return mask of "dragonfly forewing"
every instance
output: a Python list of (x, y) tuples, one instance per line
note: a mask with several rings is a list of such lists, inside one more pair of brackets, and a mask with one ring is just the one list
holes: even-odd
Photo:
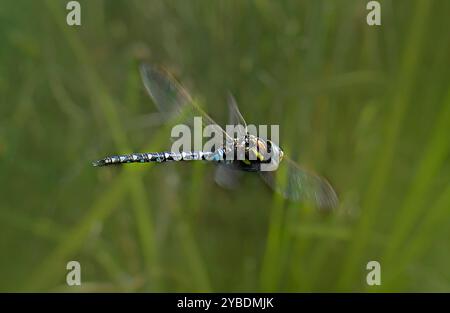
[(144, 86), (159, 110), (167, 120), (171, 120), (176, 116), (182, 115), (182, 120), (178, 122), (188, 125), (192, 125), (195, 117), (202, 117), (203, 126), (209, 125), (215, 129), (215, 131), (223, 134), (224, 139), (231, 140), (231, 139), (226, 133), (209, 115), (205, 113), (182, 85), (168, 72), (161, 68), (146, 64), (141, 64), (140, 71)]

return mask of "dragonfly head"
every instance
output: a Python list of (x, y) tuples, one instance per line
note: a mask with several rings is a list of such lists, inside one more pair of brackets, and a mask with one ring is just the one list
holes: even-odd
[(278, 162), (281, 162), (284, 156), (284, 152), (280, 146), (269, 140), (267, 140), (267, 145), (272, 154), (272, 158), (276, 160), (278, 160)]

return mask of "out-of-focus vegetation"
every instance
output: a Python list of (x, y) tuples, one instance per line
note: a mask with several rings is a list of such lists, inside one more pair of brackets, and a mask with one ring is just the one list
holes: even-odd
[[(449, 0), (381, 1), (382, 27), (369, 27), (366, 23), (366, 1), (264, 1), (104, 1), (98, 0), (82, 1), (82, 27), (69, 27), (66, 23), (66, 1), (3, 1), (0, 11), (0, 248), (0, 290), (7, 291), (401, 291), (450, 291), (450, 181), (450, 91)], [(167, 67), (187, 86), (210, 114), (220, 122), (226, 122), (226, 91), (234, 93), (248, 122), (256, 124), (280, 124), (281, 144), (291, 157), (329, 178), (339, 194), (342, 206), (333, 214), (324, 215), (274, 195), (257, 176), (248, 174), (237, 191), (225, 191), (214, 184), (212, 165), (197, 163), (125, 166), (118, 168), (93, 168), (90, 161), (109, 154), (145, 151), (162, 151), (170, 148), (170, 127), (160, 124), (154, 104), (145, 93), (137, 68), (141, 59)], [(82, 287), (70, 288), (65, 285), (66, 264), (71, 259), (82, 263)], [(382, 286), (366, 286), (366, 263), (372, 259), (381, 262)]]

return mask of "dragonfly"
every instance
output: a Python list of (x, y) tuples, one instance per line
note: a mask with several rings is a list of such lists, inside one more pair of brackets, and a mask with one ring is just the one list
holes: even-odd
[[(211, 151), (196, 151), (135, 153), (109, 156), (91, 163), (97, 167), (128, 163), (141, 163), (152, 162), (163, 163), (173, 161), (177, 162), (186, 161), (200, 161), (211, 162), (217, 165), (215, 180), (220, 186), (230, 189), (236, 187), (243, 172), (256, 172), (270, 188), (290, 201), (306, 203), (310, 204), (321, 210), (331, 210), (337, 207), (339, 202), (337, 195), (330, 183), (324, 178), (302, 167), (285, 155), (283, 149), (273, 141), (251, 134), (233, 96), (229, 92), (228, 99), (229, 125), (241, 125), (237, 129), (237, 133), (233, 136), (228, 133), (213, 120), (196, 102), (182, 85), (165, 69), (150, 64), (141, 64), (140, 69), (141, 77), (146, 90), (158, 108), (163, 118), (169, 120), (175, 116), (181, 118), (187, 124), (191, 124), (194, 117), (200, 117), (205, 126), (211, 127), (217, 132), (223, 134), (223, 144)], [(277, 170), (262, 170), (264, 165), (271, 165)], [(240, 158), (235, 157), (238, 152), (242, 152)]]

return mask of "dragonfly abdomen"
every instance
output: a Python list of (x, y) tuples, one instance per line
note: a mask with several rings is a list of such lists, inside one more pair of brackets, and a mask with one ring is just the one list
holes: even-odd
[(175, 161), (188, 161), (195, 160), (218, 161), (218, 162), (223, 160), (223, 152), (220, 150), (213, 152), (194, 151), (184, 152), (167, 152), (145, 153), (135, 153), (124, 155), (109, 156), (103, 159), (93, 162), (93, 166), (103, 166), (116, 164), (133, 163), (138, 163), (155, 162), (159, 163)]

